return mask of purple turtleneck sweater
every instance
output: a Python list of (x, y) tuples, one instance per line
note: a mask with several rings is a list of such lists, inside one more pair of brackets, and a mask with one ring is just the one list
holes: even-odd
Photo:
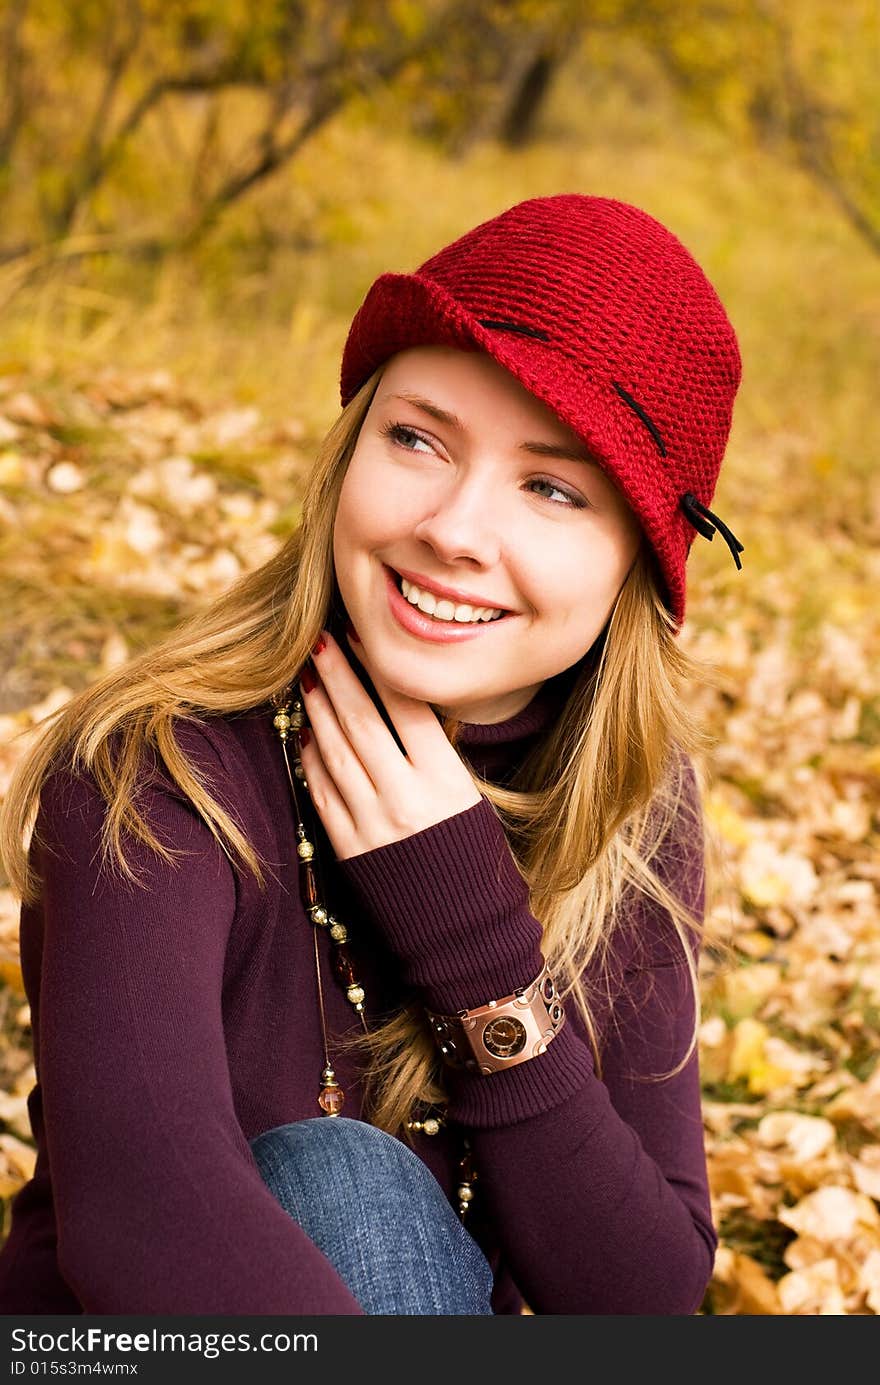
[[(178, 740), (196, 760), (270, 868), (266, 891), (226, 856), (183, 795), (161, 771), (145, 780), (140, 805), (162, 840), (190, 852), (177, 870), (134, 841), (128, 857), (143, 874), (144, 890), (101, 866), (96, 852), (104, 807), (92, 778), (59, 771), (45, 783), (32, 853), (43, 884), (38, 904), (21, 910), (21, 960), (32, 1013), (37, 1082), (28, 1105), (38, 1154), (35, 1175), (14, 1200), (12, 1227), (0, 1254), (0, 1312), (19, 1313), (339, 1315), (362, 1311), (330, 1262), (276, 1202), (260, 1178), (248, 1142), (264, 1130), (319, 1114), (316, 1101), (323, 1056), (315, 987), (312, 927), (299, 900), (293, 810), (270, 707), (178, 727)], [(488, 1078), (459, 1073), (449, 1080), (448, 1126), (435, 1137), (416, 1135), (416, 1151), (453, 1201), (460, 1126), (469, 1131), (480, 1175), (470, 1229), (493, 1265), (495, 1313), (578, 1314), (694, 1314), (711, 1276), (716, 1236), (710, 1213), (696, 1053), (672, 1079), (643, 1081), (676, 1065), (687, 1048), (694, 1016), (685, 966), (668, 918), (655, 904), (634, 899), (616, 933), (608, 968), (614, 1015), (597, 999), (595, 1012), (603, 1063), (601, 1081), (573, 999), (565, 1026), (543, 1055)], [(496, 813), (485, 800), (403, 840), (337, 863), (326, 836), (318, 836), (329, 906), (350, 927), (359, 976), (374, 1015), (416, 994), (435, 1012), (474, 1007), (530, 981), (541, 967), (541, 932)], [(558, 710), (559, 684), (550, 679), (520, 713), (498, 724), (464, 726), (459, 753), (494, 783), (510, 775)], [(703, 861), (685, 816), (659, 863), (668, 884), (699, 915), (703, 906)], [(321, 935), (325, 1005), (330, 1032), (350, 1032), (354, 1013), (330, 970), (326, 939)], [(349, 1116), (360, 1116), (362, 1093), (355, 1057), (334, 1057)], [(688, 794), (697, 803), (696, 782), (689, 767)]]

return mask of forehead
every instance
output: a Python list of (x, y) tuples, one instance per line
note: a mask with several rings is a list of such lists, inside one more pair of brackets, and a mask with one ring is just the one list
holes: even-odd
[(485, 351), (477, 349), (464, 349), (443, 345), (424, 345), (408, 348), (393, 355), (383, 367), (383, 381), (390, 381), (396, 384), (405, 380), (434, 381), (466, 389), (476, 386), (490, 387), (494, 390), (522, 395), (523, 402), (545, 407), (529, 393), (517, 379)]

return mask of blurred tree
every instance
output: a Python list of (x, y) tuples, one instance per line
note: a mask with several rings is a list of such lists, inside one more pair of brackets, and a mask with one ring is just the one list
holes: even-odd
[(856, 231), (876, 253), (880, 250), (880, 8), (875, 0), (849, 0), (845, 7), (826, 0), (803, 0), (796, 6), (780, 0), (646, 0), (638, 6), (638, 22), (644, 37), (678, 91), (698, 113), (724, 124), (739, 138), (752, 138), (796, 163), (824, 189)]
[(875, 0), (850, 0), (845, 10), (824, 0), (802, 0), (795, 10), (780, 0), (380, 0), (77, 0), (4, 0), (0, 27), (0, 195), (7, 232), (0, 259), (16, 262), (17, 283), (52, 257), (88, 253), (103, 246), (152, 253), (199, 241), (227, 209), (296, 157), (314, 134), (357, 98), (394, 111), (408, 127), (459, 155), (478, 139), (496, 139), (520, 148), (536, 135), (544, 107), (561, 67), (574, 58), (600, 75), (623, 40), (644, 47), (683, 99), (703, 118), (721, 122), (739, 139), (757, 139), (796, 161), (821, 184), (869, 245), (880, 250), (877, 71), (880, 14)]
[[(189, 199), (171, 221), (160, 217), (156, 236), (134, 239), (135, 246), (200, 238), (226, 207), (293, 158), (310, 138), (355, 95), (389, 84), (404, 65), (439, 44), (446, 27), (461, 28), (473, 6), (462, 0), (417, 4), (407, 0), (164, 0), (85, 0), (72, 7), (55, 0), (13, 0), (0, 38), (8, 80), (0, 131), (0, 193), (27, 203), (35, 240), (3, 248), (3, 259), (32, 251), (35, 244), (61, 239), (111, 220), (99, 194), (113, 178), (137, 195), (127, 164), (149, 121), (164, 116), (166, 133), (175, 129), (167, 107), (176, 101), (207, 111), (197, 143), (183, 141), (176, 150), (189, 164)], [(248, 112), (237, 148), (221, 161), (218, 128), (239, 110), (244, 91), (261, 98)]]

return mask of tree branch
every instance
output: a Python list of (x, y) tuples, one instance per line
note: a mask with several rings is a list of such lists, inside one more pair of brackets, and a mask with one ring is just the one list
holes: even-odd
[(21, 126), (24, 106), (23, 91), (24, 54), (21, 33), (28, 6), (29, 0), (11, 0), (3, 29), (2, 42), (4, 55), (2, 88), (6, 94), (4, 118), (0, 127), (0, 165), (8, 164)]
[(234, 61), (225, 63), (213, 73), (192, 72), (181, 76), (168, 76), (157, 78), (145, 89), (131, 107), (118, 128), (101, 150), (97, 148), (76, 190), (76, 202), (77, 206), (100, 185), (123, 152), (127, 142), (136, 132), (146, 117), (167, 94), (176, 92), (189, 93), (216, 91), (234, 86), (261, 85), (256, 80), (244, 78)]
[(120, 82), (140, 44), (144, 25), (144, 15), (137, 0), (127, 0), (126, 8), (129, 27), (116, 42), (112, 43), (102, 86), (85, 139), (78, 169), (69, 182), (65, 197), (54, 219), (54, 231), (61, 236), (68, 232), (84, 199), (100, 179), (102, 145)]
[(809, 93), (795, 63), (789, 29), (775, 14), (783, 84), (788, 108), (787, 135), (799, 166), (815, 181), (821, 185), (852, 227), (876, 254), (880, 254), (880, 224), (870, 218), (859, 205), (839, 173), (827, 129), (827, 111), (816, 98)]
[[(299, 128), (285, 140), (278, 142), (274, 137), (275, 122), (268, 123), (258, 138), (251, 163), (239, 172), (230, 176), (212, 196), (186, 234), (184, 243), (189, 247), (203, 238), (229, 206), (292, 159), (309, 139), (356, 94), (362, 92), (369, 82), (376, 85), (390, 82), (406, 64), (415, 59), (442, 39), (444, 30), (459, 17), (470, 12), (469, 0), (457, 0), (443, 11), (416, 41), (358, 75), (345, 86), (339, 81), (340, 73), (346, 72), (345, 53), (339, 50), (312, 69), (308, 75), (319, 89), (310, 110)], [(320, 75), (328, 81), (335, 79), (335, 85), (321, 89)]]
[(171, 243), (155, 238), (96, 234), (71, 237), (12, 254), (7, 258), (5, 270), (0, 270), (0, 311), (27, 285), (40, 274), (59, 264), (103, 254), (123, 253), (150, 258), (159, 258), (172, 248)]

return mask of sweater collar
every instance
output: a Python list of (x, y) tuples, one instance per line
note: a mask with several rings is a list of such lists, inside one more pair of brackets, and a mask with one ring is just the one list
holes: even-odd
[(532, 736), (548, 727), (561, 704), (555, 679), (549, 679), (542, 683), (525, 707), (505, 720), (488, 724), (465, 722), (461, 724), (457, 742), (463, 746), (478, 747), (511, 743)]
[(482, 777), (497, 781), (513, 773), (536, 743), (549, 729), (559, 714), (571, 688), (570, 670), (543, 682), (524, 708), (504, 721), (488, 724), (463, 722), (455, 741), (462, 755)]

